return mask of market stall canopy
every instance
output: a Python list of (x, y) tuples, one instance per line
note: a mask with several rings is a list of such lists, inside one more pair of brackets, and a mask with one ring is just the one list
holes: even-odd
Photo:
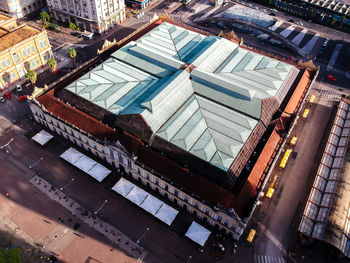
[(153, 215), (155, 215), (162, 205), (164, 203), (155, 197), (151, 195), (148, 195), (146, 199), (145, 199), (141, 205), (142, 208), (147, 211)]
[(129, 181), (122, 178), (112, 187), (112, 191), (113, 190), (123, 196), (126, 197), (131, 190), (136, 186)]
[(111, 171), (102, 165), (90, 158), (81, 153), (72, 147), (71, 147), (59, 156), (62, 158), (78, 168), (91, 176), (95, 179), (100, 182), (105, 178), (106, 178)]
[(148, 195), (149, 194), (140, 188), (136, 186), (129, 192), (129, 194), (125, 197), (128, 199), (139, 206), (141, 205), (141, 204), (145, 199)]
[(170, 226), (174, 220), (178, 213), (178, 211), (171, 207), (152, 195), (146, 192), (132, 183), (122, 177), (112, 188), (113, 190), (139, 206), (165, 223)]
[(192, 223), (185, 235), (192, 240), (202, 246), (204, 246), (205, 243), (211, 233), (210, 231), (200, 225), (195, 222), (192, 222)]
[(178, 213), (178, 211), (164, 203), (163, 204), (155, 215), (157, 218), (165, 223), (170, 226), (174, 220)]
[(44, 130), (42, 130), (34, 136), (31, 138), (38, 143), (43, 146), (44, 145), (48, 143), (54, 136)]

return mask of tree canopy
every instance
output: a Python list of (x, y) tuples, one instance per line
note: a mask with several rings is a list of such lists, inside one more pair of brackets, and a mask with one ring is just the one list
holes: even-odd
[(33, 70), (28, 70), (25, 74), (25, 75), (29, 80), (30, 82), (34, 84), (35, 83), (37, 79), (37, 75), (35, 71)]

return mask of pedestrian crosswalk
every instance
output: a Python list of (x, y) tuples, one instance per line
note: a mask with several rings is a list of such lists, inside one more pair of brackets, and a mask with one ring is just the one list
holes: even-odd
[(254, 263), (286, 263), (287, 261), (282, 257), (272, 256), (258, 255), (254, 255)]
[(333, 72), (341, 75), (346, 75), (346, 71), (340, 68), (336, 67), (332, 67), (328, 66), (327, 69), (327, 71)]
[(332, 100), (339, 100), (341, 96), (341, 93), (337, 92), (338, 91), (328, 90), (320, 90), (321, 97), (322, 96)]

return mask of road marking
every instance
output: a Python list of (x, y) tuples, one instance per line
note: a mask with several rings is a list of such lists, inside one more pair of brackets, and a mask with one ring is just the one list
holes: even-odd
[(261, 255), (254, 255), (254, 263), (286, 263), (285, 259), (282, 257), (271, 256)]
[(261, 231), (264, 232), (267, 237), (281, 250), (283, 254), (287, 254), (287, 252), (285, 248), (283, 248), (283, 246), (277, 238), (262, 224), (260, 226)]

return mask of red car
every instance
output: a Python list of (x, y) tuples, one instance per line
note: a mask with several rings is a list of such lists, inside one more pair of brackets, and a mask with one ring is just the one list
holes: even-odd
[(5, 95), (7, 99), (10, 99), (11, 97), (11, 93), (9, 92), (8, 91)]
[(24, 96), (20, 96), (19, 99), (20, 102), (23, 101), (27, 99), (27, 95), (22, 95)]
[(298, 62), (297, 61), (294, 57), (291, 56), (287, 58), (289, 59), (289, 60), (294, 62)]
[(329, 74), (327, 78), (329, 79), (327, 80), (335, 81), (336, 79), (334, 76), (330, 75)]
[(56, 75), (60, 74), (62, 71), (61, 69), (57, 69), (55, 72)]

